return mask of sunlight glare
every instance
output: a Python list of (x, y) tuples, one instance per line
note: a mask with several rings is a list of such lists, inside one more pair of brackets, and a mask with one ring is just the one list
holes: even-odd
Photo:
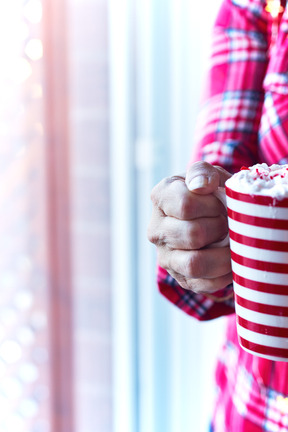
[(7, 363), (10, 364), (18, 362), (21, 359), (22, 355), (22, 349), (20, 345), (16, 342), (12, 340), (7, 340), (0, 345), (0, 355), (3, 360)]
[(35, 24), (40, 22), (42, 18), (42, 5), (40, 1), (41, 0), (30, 0), (26, 5), (24, 8), (24, 15), (26, 19), (32, 23), (36, 23)]
[[(20, 57), (21, 58), (16, 58), (10, 63), (11, 67), (11, 71), (10, 71), (13, 81), (20, 84), (27, 80), (31, 75), (32, 73), (32, 68), (29, 62), (24, 58)], [(0, 78), (1, 80), (1, 75)]]
[(15, 7), (14, 2), (8, 2), (0, 1), (0, 57), (2, 60), (0, 72), (0, 89), (1, 93), (7, 88), (7, 84), (13, 82), (16, 84), (20, 84), (26, 80), (32, 73), (32, 69), (29, 63), (26, 59), (21, 57), (23, 50), (23, 42), (29, 35), (29, 30), (26, 23), (23, 21), (22, 12), (22, 6)]
[(33, 98), (37, 99), (42, 97), (43, 95), (43, 90), (41, 85), (39, 84), (33, 84), (33, 86), (31, 88), (31, 94)]
[(21, 47), (19, 42), (23, 40), (23, 38), (28, 36), (27, 31), (27, 27), (21, 18), (21, 9), (14, 8), (13, 2), (0, 2), (0, 54), (1, 58), (10, 58), (17, 53), (21, 53), (20, 52)]
[(27, 44), (25, 48), (25, 52), (28, 57), (32, 60), (35, 61), (41, 59), (43, 55), (43, 48), (42, 41), (39, 39), (30, 39)]

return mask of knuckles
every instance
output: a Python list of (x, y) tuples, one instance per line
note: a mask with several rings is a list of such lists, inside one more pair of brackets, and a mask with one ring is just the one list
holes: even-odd
[(203, 259), (201, 259), (201, 254), (196, 250), (197, 251), (190, 252), (187, 257), (184, 270), (184, 274), (188, 275), (189, 278), (198, 279), (203, 277), (204, 275), (203, 263)]
[(161, 246), (165, 244), (166, 234), (165, 235), (165, 230), (163, 230), (163, 215), (161, 211), (156, 205), (153, 209), (151, 217), (150, 222), (147, 229), (147, 237), (149, 241), (157, 246)]
[(149, 226), (147, 232), (147, 237), (150, 242), (155, 245), (159, 247), (161, 247), (165, 245), (166, 243), (166, 239), (164, 235), (160, 235), (162, 234), (158, 231), (155, 231), (155, 230), (153, 226)]
[(188, 244), (188, 247), (193, 250), (201, 249), (206, 243), (206, 231), (200, 221), (197, 220), (192, 223), (188, 224), (187, 229), (186, 236)]
[(154, 186), (151, 192), (151, 195), (150, 195), (152, 203), (155, 205), (158, 205), (161, 200), (161, 196), (163, 195), (163, 190), (167, 188), (171, 184), (171, 180), (172, 181), (170, 177), (165, 177), (167, 178), (163, 178), (159, 183)]
[(158, 251), (157, 258), (159, 266), (165, 269), (169, 272), (169, 271), (173, 271), (174, 273), (175, 269), (170, 264), (171, 253), (167, 252), (164, 248), (159, 248)]
[(191, 207), (192, 203), (191, 202), (191, 198), (188, 193), (187, 194), (183, 194), (178, 197), (178, 200), (177, 205), (178, 211), (177, 211), (179, 219), (184, 220), (186, 220), (191, 212)]
[(173, 176), (171, 177), (167, 177), (163, 179), (152, 189), (150, 197), (154, 207), (157, 207), (164, 214), (166, 214), (165, 209), (167, 209), (170, 214), (172, 208), (172, 213), (174, 213), (181, 218), (185, 219), (185, 215), (186, 215), (190, 205), (189, 198), (188, 189), (181, 187), (180, 184), (185, 184), (185, 180), (184, 177), (178, 176)]
[(147, 230), (147, 237), (150, 242), (156, 245), (158, 241), (158, 234), (156, 234), (154, 230), (153, 230), (151, 226), (149, 226)]

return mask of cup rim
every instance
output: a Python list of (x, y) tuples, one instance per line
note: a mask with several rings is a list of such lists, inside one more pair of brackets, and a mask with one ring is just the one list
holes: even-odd
[(225, 186), (226, 196), (230, 198), (248, 203), (261, 205), (266, 206), (281, 207), (288, 208), (288, 197), (280, 200), (275, 197), (257, 194), (252, 194), (236, 191), (238, 190), (233, 189), (225, 184)]

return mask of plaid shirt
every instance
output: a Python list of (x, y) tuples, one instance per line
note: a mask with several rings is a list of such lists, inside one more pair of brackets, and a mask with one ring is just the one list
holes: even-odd
[[(224, 0), (214, 27), (213, 44), (203, 103), (199, 118), (196, 136), (197, 145), (192, 160), (203, 159), (213, 164), (221, 165), (230, 172), (236, 172), (244, 165), (249, 166), (258, 162), (275, 163), (288, 163), (288, 5), (279, 17), (279, 32), (276, 40), (274, 36), (275, 22), (265, 8), (266, 0)], [(272, 361), (253, 356), (240, 348), (237, 339), (233, 301), (214, 302), (203, 295), (182, 289), (166, 271), (159, 267), (158, 276), (158, 284), (161, 293), (186, 313), (200, 320), (207, 320), (228, 314), (227, 339), (222, 349), (216, 370), (217, 396), (212, 428), (213, 432), (254, 432), (265, 431), (278, 432), (288, 431), (288, 363)], [(230, 285), (217, 293), (220, 298), (233, 289)]]

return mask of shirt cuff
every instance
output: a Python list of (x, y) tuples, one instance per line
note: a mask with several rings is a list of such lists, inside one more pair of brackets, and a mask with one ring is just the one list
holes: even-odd
[(208, 293), (203, 293), (204, 296), (212, 300), (217, 303), (219, 303), (234, 300), (234, 296), (233, 285), (232, 283), (226, 287), (220, 290), (213, 293), (214, 294)]

